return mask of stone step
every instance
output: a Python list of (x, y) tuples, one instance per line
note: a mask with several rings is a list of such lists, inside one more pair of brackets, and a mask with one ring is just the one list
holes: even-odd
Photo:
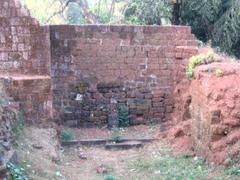
[[(87, 146), (98, 145), (104, 145), (109, 143), (113, 143), (114, 141), (111, 139), (86, 139), (84, 140), (75, 140), (67, 141), (63, 141), (60, 143), (64, 146), (68, 146), (81, 145)], [(152, 142), (158, 140), (157, 138), (123, 138), (122, 140), (121, 138), (121, 143), (133, 142), (135, 141), (139, 142), (146, 143)]]
[(113, 142), (111, 143), (107, 143), (105, 146), (106, 149), (128, 149), (135, 148), (139, 148), (143, 147), (143, 143), (139, 141), (126, 141), (128, 142), (123, 142), (117, 143)]

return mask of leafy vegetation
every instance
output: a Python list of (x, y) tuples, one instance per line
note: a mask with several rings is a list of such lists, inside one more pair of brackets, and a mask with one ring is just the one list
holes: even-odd
[(195, 56), (194, 56), (190, 58), (188, 66), (186, 71), (186, 75), (188, 79), (192, 79), (194, 75), (194, 71), (193, 73), (194, 68), (198, 66), (199, 65), (204, 64), (208, 64), (214, 61), (214, 54), (213, 52), (209, 52), (206, 54), (202, 54)]
[(113, 142), (118, 143), (120, 142), (122, 138), (120, 134), (120, 132), (118, 128), (114, 128), (111, 133), (111, 138)]
[(226, 173), (230, 175), (235, 175), (240, 176), (240, 168), (238, 168), (234, 166), (226, 169)]
[(193, 32), (197, 37), (199, 39), (205, 42), (209, 41), (216, 46), (220, 46), (221, 50), (235, 55), (239, 57), (240, 55), (239, 50), (240, 38), (239, 34), (240, 30), (240, 11), (239, 0), (209, 0), (205, 1), (199, 0), (192, 0), (190, 1), (186, 0), (182, 0), (181, 17), (181, 23), (187, 25), (191, 25)]
[(21, 0), (23, 5), (23, 6), (27, 6), (30, 10), (31, 14), (38, 19), (41, 23), (46, 24), (91, 24), (96, 23), (94, 24), (101, 23), (121, 23), (123, 19), (123, 15), (122, 11), (124, 10), (126, 4), (124, 0), (84, 0), (86, 1), (78, 0), (43, 0), (39, 1), (31, 0)]
[(8, 171), (9, 169), (10, 173), (10, 176), (11, 174), (10, 180), (29, 180), (29, 179), (25, 174), (25, 169), (10, 162), (7, 164)]
[(116, 180), (116, 177), (112, 175), (106, 175), (104, 178), (104, 180)]
[(61, 133), (61, 139), (64, 141), (68, 141), (73, 139), (74, 137), (74, 133), (72, 131), (66, 130), (62, 130)]
[(122, 127), (128, 127), (130, 122), (129, 119), (129, 111), (128, 107), (124, 105), (120, 105), (118, 108), (118, 112), (119, 126)]
[(124, 13), (125, 18), (126, 22), (130, 23), (131, 24), (146, 24), (150, 25), (154, 24), (159, 25), (163, 24), (163, 22), (170, 23), (171, 17), (172, 19), (172, 0), (130, 0), (129, 4), (128, 4)]
[(25, 119), (24, 114), (21, 110), (19, 113), (18, 111), (17, 117), (17, 121), (14, 122), (12, 126), (12, 130), (14, 134), (17, 139), (21, 138), (23, 134), (25, 125)]

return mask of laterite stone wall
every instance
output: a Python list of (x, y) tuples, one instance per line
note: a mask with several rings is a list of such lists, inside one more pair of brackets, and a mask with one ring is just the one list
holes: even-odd
[(5, 73), (38, 74), (49, 74), (50, 60), (50, 50), (49, 31), (47, 26), (40, 26), (37, 20), (31, 17), (28, 10), (20, 7), (20, 1), (8, 0), (1, 0), (0, 3), (0, 73)]
[(45, 120), (51, 118), (52, 110), (51, 79), (50, 74), (50, 41), (49, 26), (40, 26), (37, 20), (31, 17), (28, 10), (22, 7), (21, 6), (19, 0), (1, 0), (0, 3), (0, 79), (4, 79), (4, 81), (8, 82), (7, 92), (9, 96), (13, 98), (20, 103), (20, 108), (24, 111), (27, 123), (39, 124)]
[(176, 82), (184, 76), (184, 69), (182, 69), (183, 60), (196, 53), (197, 42), (189, 27), (173, 26), (129, 26), (89, 25), (81, 26), (62, 25), (58, 26), (50, 26), (51, 50), (51, 72), (53, 88), (53, 106), (58, 113), (61, 120), (70, 125), (94, 125), (106, 124), (108, 115), (110, 110), (111, 102), (126, 106), (129, 108), (131, 124), (143, 124), (152, 121), (162, 122), (171, 119), (171, 115), (175, 107), (173, 93)]
[(18, 0), (0, 0), (0, 78), (8, 81), (8, 87), (9, 94), (20, 103), (20, 107), (25, 111), (27, 122), (38, 124), (52, 118), (70, 125), (99, 125), (106, 124), (112, 104), (123, 105), (129, 108), (130, 120), (131, 125), (147, 123), (151, 121), (163, 122), (169, 120), (178, 102), (174, 90), (176, 86), (184, 77), (185, 60), (196, 53), (197, 42), (189, 27), (179, 26), (154, 26), (92, 25), (75, 26), (71, 25), (47, 26), (40, 26), (38, 21), (31, 17), (28, 10), (21, 7)]

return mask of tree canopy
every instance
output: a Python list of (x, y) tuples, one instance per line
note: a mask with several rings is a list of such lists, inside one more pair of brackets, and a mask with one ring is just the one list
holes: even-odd
[(233, 54), (239, 57), (240, 55), (239, 51), (240, 39), (240, 0), (209, 0), (205, 1), (201, 0), (192, 0), (190, 1), (186, 0), (182, 0), (181, 17), (181, 23), (185, 25), (191, 25), (193, 32), (197, 37), (199, 39), (205, 42), (210, 41), (212, 45), (220, 47), (222, 51), (229, 52), (227, 53)]

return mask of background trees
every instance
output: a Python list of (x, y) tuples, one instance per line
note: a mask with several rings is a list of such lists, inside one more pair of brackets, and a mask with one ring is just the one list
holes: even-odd
[(181, 24), (187, 25), (191, 26), (193, 31), (197, 38), (205, 42), (209, 41), (212, 45), (217, 46), (223, 51), (233, 54), (240, 57), (239, 47), (240, 43), (240, 0), (209, 0), (205, 1), (201, 0), (182, 0), (181, 17)]
[(170, 23), (170, 22), (172, 15), (172, 9), (173, 5), (172, 0), (130, 0), (128, 3), (124, 12), (125, 21), (129, 23), (136, 24), (146, 24), (150, 25), (155, 24), (159, 25), (163, 24)]
[[(190, 25), (197, 38), (204, 42), (209, 42), (215, 46), (219, 46), (221, 50), (240, 57), (240, 0), (43, 0), (39, 1), (33, 0), (22, 0), (27, 7), (31, 10), (32, 15), (39, 19), (42, 23), (59, 24), (65, 23), (76, 24), (92, 23), (97, 24), (115, 23), (140, 24), (146, 24), (150, 25), (155, 24), (170, 24), (172, 19), (172, 15), (180, 15), (179, 23), (183, 25)], [(173, 8), (173, 2), (179, 2), (179, 8)], [(178, 23), (174, 16), (173, 21)], [(173, 14), (173, 9), (175, 10)]]

